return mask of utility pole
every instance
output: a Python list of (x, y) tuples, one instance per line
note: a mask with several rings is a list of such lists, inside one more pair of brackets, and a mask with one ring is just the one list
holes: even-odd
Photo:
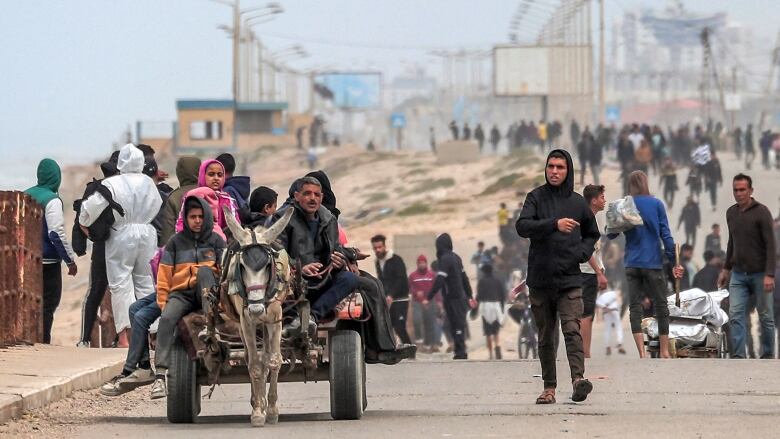
[[(771, 96), (771, 89), (777, 65), (780, 60), (780, 31), (779, 31), (776, 38), (776, 42), (772, 52), (772, 59), (769, 74), (764, 92), (764, 96), (768, 98)], [(766, 116), (766, 110), (764, 106), (760, 114), (758, 129), (759, 133), (763, 132)]]
[(240, 0), (234, 0), (233, 9), (233, 63), (232, 71), (233, 75), (232, 82), (232, 88), (234, 104), (239, 100), (239, 62), (240, 28)]
[(605, 34), (604, 11), (604, 0), (599, 0), (599, 85), (598, 108), (598, 114), (597, 121), (602, 122), (605, 114)]

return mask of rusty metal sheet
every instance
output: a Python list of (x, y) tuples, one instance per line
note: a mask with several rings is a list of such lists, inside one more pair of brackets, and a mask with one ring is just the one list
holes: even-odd
[(39, 343), (42, 339), (42, 236), (43, 210), (32, 198), (19, 191), (0, 191), (0, 347), (21, 343)]

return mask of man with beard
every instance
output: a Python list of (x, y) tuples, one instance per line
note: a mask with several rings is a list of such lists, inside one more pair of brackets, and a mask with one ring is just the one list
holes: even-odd
[(567, 150), (555, 149), (548, 155), (545, 168), (546, 184), (536, 188), (527, 196), (520, 216), (516, 224), (517, 234), (531, 240), (527, 283), (530, 288), (530, 298), (534, 317), (540, 337), (539, 350), (544, 390), (536, 400), (537, 404), (555, 404), (555, 390), (557, 386), (555, 340), (558, 319), (560, 320), (566, 346), (573, 387), (572, 401), (583, 402), (594, 386), (584, 377), (584, 359), (583, 342), (580, 332), (580, 322), (583, 312), (581, 263), (587, 262), (593, 254), (595, 244), (600, 236), (594, 215), (583, 197), (574, 192), (574, 173), (572, 160)]

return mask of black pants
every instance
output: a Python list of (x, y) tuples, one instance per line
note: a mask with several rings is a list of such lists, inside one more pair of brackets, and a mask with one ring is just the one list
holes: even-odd
[(580, 331), (580, 319), (583, 313), (582, 288), (570, 288), (561, 290), (555, 289), (531, 289), (530, 294), (531, 307), (539, 336), (539, 355), (542, 371), (542, 376), (545, 389), (556, 388), (557, 382), (556, 360), (558, 324), (559, 319), (564, 338), (572, 381), (584, 377), (584, 354), (583, 343)]
[(43, 343), (47, 344), (51, 344), (51, 329), (53, 324), (54, 314), (60, 303), (62, 292), (62, 280), (61, 263), (43, 264)]
[(90, 273), (88, 290), (82, 306), (82, 319), (81, 336), (80, 341), (85, 342), (90, 341), (93, 327), (97, 317), (97, 313), (106, 291), (108, 287), (108, 283), (106, 271), (105, 250), (105, 242), (93, 243), (91, 258)]
[(394, 331), (403, 344), (410, 344), (412, 343), (406, 328), (409, 304), (408, 299), (407, 301), (393, 302), (392, 303), (389, 310)]
[(659, 333), (661, 335), (669, 335), (669, 312), (667, 302), (667, 298), (666, 279), (662, 269), (629, 268), (626, 268), (626, 273), (628, 288), (630, 296), (630, 302), (629, 315), (632, 333), (637, 334), (642, 333), (641, 325), (641, 321), (644, 316), (644, 312), (642, 302), (645, 297), (649, 298), (652, 302), (655, 308), (655, 316), (657, 320)]
[(468, 306), (466, 299), (458, 299), (444, 298), (444, 308), (449, 324), (449, 328), (454, 346), (454, 359), (467, 359), (467, 355), (465, 341), (465, 336), (466, 318)]
[(684, 242), (689, 244), (695, 248), (697, 231), (696, 228), (691, 228), (685, 227), (685, 239), (687, 240)]
[(195, 289), (171, 291), (166, 304), (161, 314), (157, 334), (157, 348), (155, 354), (155, 369), (161, 369), (168, 370), (170, 366), (170, 355), (174, 342), (174, 332), (180, 320), (189, 313), (205, 308), (201, 299), (201, 292), (205, 288), (210, 288), (218, 282), (213, 271), (207, 267), (199, 267), (197, 274), (197, 285)]

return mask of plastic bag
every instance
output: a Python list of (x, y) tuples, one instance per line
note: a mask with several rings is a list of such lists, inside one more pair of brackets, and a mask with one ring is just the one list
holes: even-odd
[(607, 225), (606, 232), (609, 234), (626, 232), (638, 226), (643, 225), (643, 221), (632, 197), (627, 195), (626, 197), (610, 202), (606, 211)]

